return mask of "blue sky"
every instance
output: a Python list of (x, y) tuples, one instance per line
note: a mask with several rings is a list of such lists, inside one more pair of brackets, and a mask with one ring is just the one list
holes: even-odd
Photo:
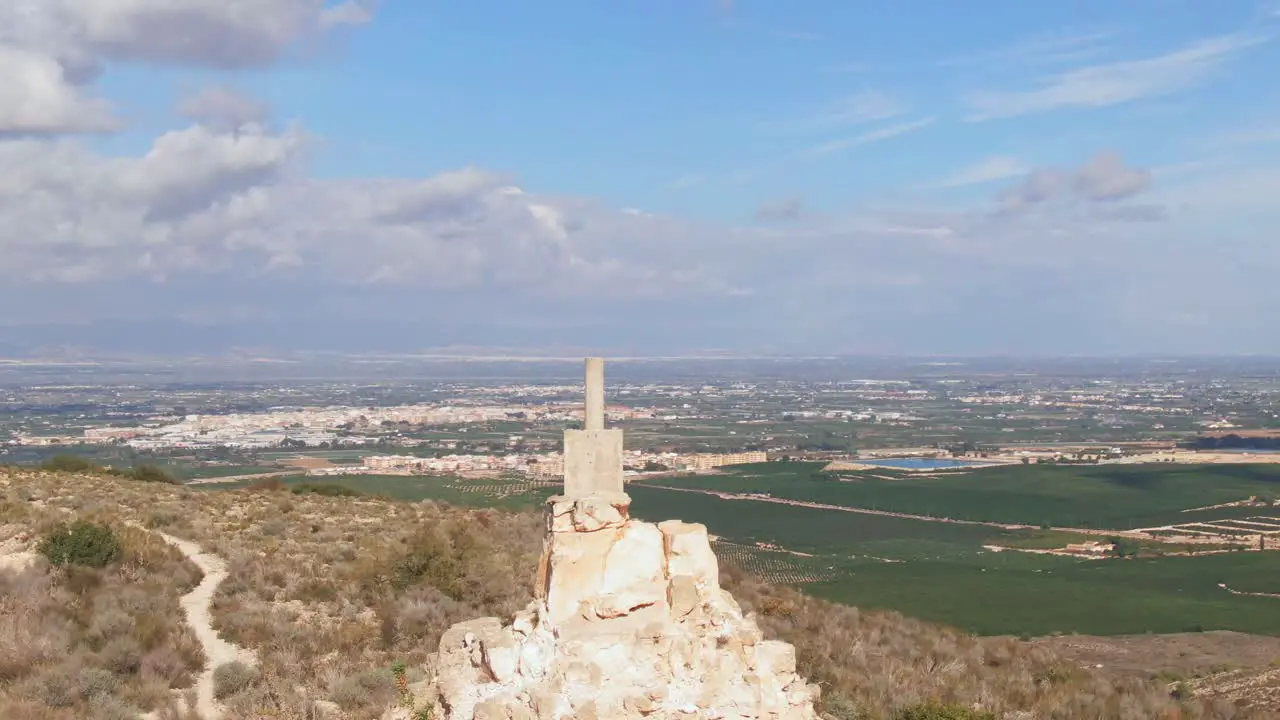
[[(113, 11), (83, 0), (57, 0), (44, 25), (26, 16), (0, 37), (0, 69), (9, 61), (30, 97), (0, 98), (0, 151), (29, 164), (30, 184), (0, 190), (0, 217), (7, 207), (22, 235), (0, 266), (14, 297), (41, 298), (41, 310), (11, 321), (14, 335), (48, 340), (83, 322), (129, 322), (140, 348), (156, 346), (145, 327), (216, 327), (227, 345), (331, 346), (335, 341), (311, 313), (348, 322), (393, 309), (423, 337), (407, 344), (392, 322), (345, 350), (460, 344), (657, 345), (844, 352), (1280, 352), (1280, 339), (1245, 333), (1259, 315), (1280, 309), (1269, 279), (1279, 257), (1272, 245), (1280, 181), (1280, 5), (1246, 1), (1018, 2), (772, 2), (744, 0), (379, 3), (263, 0), (259, 17), (236, 16), (212, 0), (144, 0)], [(600, 314), (579, 314), (584, 296), (598, 299)], [(77, 61), (100, 72), (73, 79)]]

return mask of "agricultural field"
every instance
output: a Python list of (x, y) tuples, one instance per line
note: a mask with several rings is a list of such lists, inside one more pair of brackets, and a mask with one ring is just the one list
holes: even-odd
[[(1019, 530), (820, 509), (751, 500), (725, 500), (712, 495), (633, 485), (628, 488), (635, 517), (655, 521), (675, 518), (707, 524), (720, 559), (772, 582), (793, 585), (822, 598), (862, 607), (890, 609), (986, 635), (1044, 635), (1063, 632), (1102, 635), (1221, 630), (1280, 635), (1280, 599), (1243, 593), (1280, 593), (1280, 552), (1225, 552), (1197, 555), (1094, 560), (986, 549), (987, 544), (1029, 549), (1058, 547), (1089, 536), (1034, 529)], [(284, 482), (336, 485), (404, 501), (431, 499), (456, 505), (532, 509), (558, 490), (560, 484), (532, 482), (522, 477), (483, 479), (422, 476), (350, 476), (327, 478), (286, 478)], [(791, 474), (792, 482), (832, 485), (832, 481), (813, 481)]]
[(792, 586), (825, 581), (830, 575), (830, 568), (822, 558), (808, 557), (786, 551), (741, 544), (716, 538), (712, 543), (713, 549), (722, 562), (728, 562), (771, 584)]
[(183, 463), (161, 464), (178, 480), (188, 480), (227, 477), (264, 473), (278, 472), (283, 469), (277, 466), (261, 465), (194, 465)]
[(632, 486), (626, 490), (633, 500), (632, 515), (652, 521), (674, 518), (705, 523), (712, 533), (737, 542), (773, 544), (789, 550), (842, 559), (875, 558), (902, 560), (941, 559), (980, 552), (982, 543), (996, 530), (984, 526), (929, 522), (884, 516), (865, 515), (746, 500), (723, 500), (710, 495)]
[(813, 595), (861, 607), (888, 608), (984, 634), (1045, 635), (1054, 633), (1108, 635), (1229, 630), (1280, 636), (1280, 599), (1232, 594), (1218, 585), (1250, 587), (1249, 592), (1280, 591), (1280, 554), (1257, 552), (1130, 560), (1094, 561), (1007, 552), (979, 558), (885, 564), (868, 562), (845, 568), (840, 577), (804, 588)]
[(1257, 507), (1231, 507), (1189, 512), (1188, 510), (1244, 500), (1252, 495), (1274, 499), (1280, 495), (1280, 465), (1210, 465), (1172, 466), (1110, 465), (1063, 466), (1023, 465), (995, 467), (923, 477), (885, 471), (825, 473), (819, 463), (771, 463), (730, 468), (724, 474), (662, 478), (661, 485), (739, 493), (765, 493), (778, 498), (964, 520), (1061, 527), (1130, 529), (1262, 515)]
[[(1078, 633), (1104, 635), (1225, 629), (1280, 636), (1280, 599), (1233, 594), (1219, 585), (1241, 592), (1280, 593), (1280, 552), (1232, 552), (1185, 557), (1092, 560), (984, 549), (985, 544), (1010, 544), (1026, 538), (1026, 532), (783, 505), (749, 500), (725, 500), (707, 495), (635, 487), (630, 489), (635, 515), (652, 519), (673, 517), (704, 523), (720, 540), (716, 546), (722, 557), (741, 561), (741, 554), (724, 553), (725, 541), (750, 546), (762, 543), (813, 556), (805, 557), (752, 549), (755, 571), (780, 576), (805, 574), (815, 567), (824, 579), (799, 585), (816, 596), (861, 607), (890, 609), (983, 634), (1025, 634)], [(1049, 544), (1075, 538), (1041, 538)]]

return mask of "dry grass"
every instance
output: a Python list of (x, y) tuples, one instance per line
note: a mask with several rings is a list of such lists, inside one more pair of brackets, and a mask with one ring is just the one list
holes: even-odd
[(13, 547), (20, 538), (34, 538), (63, 520), (77, 516), (113, 526), (123, 547), (120, 559), (101, 570), (74, 566), (51, 567), (41, 559), (26, 569), (0, 572), (0, 718), (130, 718), (168, 703), (172, 690), (189, 687), (205, 661), (200, 646), (186, 625), (177, 599), (197, 584), (202, 574), (177, 551), (145, 531), (125, 527), (121, 516), (106, 507), (86, 506), (71, 514), (59, 512), (46, 484), (9, 489), (0, 505), (0, 539)]
[(1166, 683), (1102, 669), (1086, 669), (1034, 643), (1007, 638), (976, 638), (951, 629), (882, 611), (866, 611), (817, 600), (788, 588), (766, 584), (733, 567), (725, 567), (721, 580), (746, 611), (754, 611), (765, 634), (795, 644), (802, 673), (823, 687), (823, 712), (835, 718), (891, 719), (896, 711), (932, 702), (981, 707), (1005, 718), (1148, 720), (1152, 718), (1262, 718), (1270, 715), (1212, 699), (1175, 701)]
[[(398, 696), (392, 663), (405, 662), (412, 683), (431, 670), (423, 665), (444, 630), (456, 622), (480, 616), (507, 616), (528, 602), (543, 524), (540, 515), (454, 509), (430, 502), (410, 503), (291, 494), (275, 490), (199, 491), (106, 478), (23, 474), (9, 476), (11, 498), (21, 484), (27, 497), (4, 506), (66, 507), (87, 518), (105, 513), (188, 538), (227, 559), (231, 573), (214, 599), (215, 626), (231, 641), (257, 651), (259, 670), (226, 687), (230, 717), (308, 717), (317, 700), (336, 703), (348, 718), (377, 718)], [(1087, 669), (1038, 643), (1002, 638), (981, 639), (891, 613), (861, 611), (816, 600), (789, 589), (766, 584), (725, 562), (724, 583), (746, 610), (754, 611), (767, 634), (796, 644), (803, 673), (824, 687), (822, 712), (836, 718), (889, 718), (901, 708), (928, 702), (978, 705), (1003, 718), (1071, 719), (1226, 718), (1262, 717), (1227, 701), (1171, 698), (1167, 683), (1104, 669)], [(69, 673), (36, 686), (30, 673), (21, 677), (2, 676), (22, 663), (0, 663), (0, 682), (11, 706), (0, 717), (74, 717), (45, 702), (46, 695), (85, 693), (80, 667), (64, 668), (57, 648), (84, 641), (81, 635), (49, 619), (39, 632), (21, 633), (26, 623), (10, 622), (7, 605), (2, 636), (8, 647), (36, 662), (42, 676), (61, 668)], [(32, 599), (40, 594), (40, 575), (21, 576), (35, 586), (16, 595)], [(177, 589), (158, 591), (176, 610)], [(183, 719), (168, 709), (159, 716)]]
[(95, 476), (14, 473), (9, 479), (17, 505), (17, 489), (58, 518), (57, 508), (69, 508), (78, 516), (97, 517), (109, 506), (120, 521), (129, 520), (191, 540), (226, 559), (230, 574), (220, 587), (213, 606), (214, 626), (229, 641), (256, 650), (261, 665), (257, 678), (225, 697), (231, 717), (303, 717), (315, 699), (336, 702), (349, 718), (377, 718), (398, 693), (390, 668), (397, 660), (406, 664), (414, 681), (444, 630), (454, 623), (484, 615), (509, 616), (529, 602), (540, 541), (541, 517), (486, 510), (459, 511), (429, 502), (405, 503), (294, 494), (271, 489), (226, 492), (148, 485)]
[(1037, 638), (1032, 642), (1084, 666), (1100, 666), (1110, 673), (1160, 681), (1178, 693), (1191, 692), (1207, 700), (1244, 701), (1274, 716), (1280, 716), (1280, 638), (1220, 631), (1216, 632), (1108, 637), (1072, 636)]

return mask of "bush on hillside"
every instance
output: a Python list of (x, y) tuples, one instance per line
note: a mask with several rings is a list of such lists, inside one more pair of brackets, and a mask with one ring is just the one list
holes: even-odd
[(220, 700), (225, 699), (247, 688), (255, 682), (258, 676), (257, 669), (238, 661), (234, 661), (217, 666), (213, 672), (214, 696)]
[(102, 568), (119, 558), (122, 551), (120, 540), (114, 530), (108, 525), (90, 523), (86, 521), (76, 521), (69, 526), (63, 525), (56, 528), (45, 535), (37, 549), (54, 565), (76, 565), (97, 568)]
[(178, 481), (167, 471), (157, 466), (144, 464), (136, 466), (124, 472), (124, 476), (140, 482), (148, 482), (168, 484), (177, 484)]
[(269, 492), (278, 492), (286, 490), (285, 484), (277, 477), (272, 477), (252, 483), (244, 489), (248, 492), (254, 493)]
[(52, 472), (90, 472), (100, 470), (99, 466), (87, 459), (77, 455), (69, 454), (60, 454), (52, 457), (42, 463), (39, 469)]
[(319, 484), (305, 483), (293, 487), (291, 490), (296, 495), (313, 494), (328, 497), (363, 497), (365, 494), (355, 489), (340, 485), (332, 484)]

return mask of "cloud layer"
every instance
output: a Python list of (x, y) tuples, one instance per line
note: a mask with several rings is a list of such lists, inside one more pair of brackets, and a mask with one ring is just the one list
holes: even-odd
[(0, 5), (0, 78), (0, 134), (47, 134), (108, 131), (120, 126), (106, 101), (93, 96), (89, 85), (107, 61), (142, 61), (222, 69), (261, 68), (276, 62), (287, 52), (318, 39), (337, 27), (366, 23), (372, 16), (368, 7), (354, 0), (327, 6), (324, 0), (186, 0), (8, 0)]
[[(179, 123), (132, 156), (95, 151), (94, 136), (121, 128), (121, 112), (97, 94), (97, 79), (117, 63), (150, 63), (220, 72), (261, 69), (307, 50), (337, 28), (369, 22), (370, 5), (312, 0), (257, 0), (249, 14), (238, 0), (14, 0), (0, 9), (0, 199), (0, 303), (25, 308), (8, 325), (140, 323), (151, 340), (173, 338), (173, 322), (255, 329), (225, 342), (257, 338), (355, 349), (365, 342), (421, 347), (455, 342), (643, 342), (649, 351), (712, 346), (758, 349), (893, 351), (1026, 351), (1062, 348), (1063, 338), (1085, 338), (1097, 350), (1118, 338), (1142, 348), (1175, 320), (1223, 311), (1254, 271), (1169, 242), (1175, 210), (1212, 193), (1169, 195), (1153, 171), (1114, 151), (1100, 151), (1061, 167), (1035, 167), (1007, 154), (982, 157), (932, 187), (971, 188), (987, 200), (948, 208), (910, 200), (811, 212), (813, 198), (778, 191), (744, 224), (700, 222), (527, 187), (502, 167), (463, 166), (408, 178), (316, 179), (307, 167), (317, 144), (302, 125), (280, 125), (266, 103), (224, 84), (212, 84), (176, 102)], [(1247, 50), (1247, 40), (1233, 36), (1190, 46), (1165, 56), (1061, 72), (1033, 90), (971, 98), (976, 117), (996, 118), (1066, 107), (1106, 105), (1175, 90), (1204, 80), (1226, 56)], [(911, 120), (906, 105), (888, 94), (867, 90), (788, 128), (827, 137), (806, 156), (826, 156), (944, 123), (931, 116)], [(1220, 290), (1199, 304), (1158, 290), (1172, 278)], [(1224, 237), (1221, 246), (1271, 268), (1269, 256), (1239, 238)], [(1255, 293), (1258, 305), (1280, 309), (1280, 298)], [(308, 328), (309, 336), (288, 341), (287, 329)], [(690, 188), (708, 183), (692, 175), (676, 184)], [(1053, 52), (1077, 52), (1077, 44), (1061, 44)]]
[(1013, 92), (986, 92), (973, 94), (968, 98), (972, 112), (969, 119), (975, 121), (998, 119), (1065, 108), (1099, 108), (1183, 91), (1207, 81), (1227, 60), (1263, 42), (1265, 37), (1252, 34), (1235, 34), (1203, 39), (1166, 54), (1140, 59), (1081, 67), (1044, 78), (1036, 89)]

